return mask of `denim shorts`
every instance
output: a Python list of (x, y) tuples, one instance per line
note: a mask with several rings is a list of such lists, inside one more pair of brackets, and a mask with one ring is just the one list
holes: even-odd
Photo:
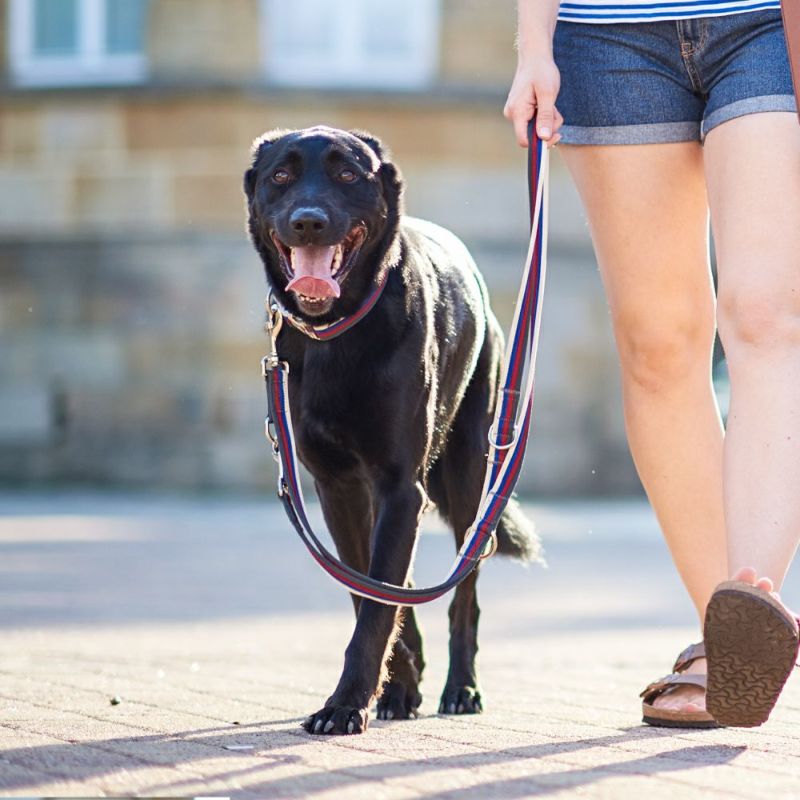
[(565, 119), (561, 132), (563, 144), (633, 144), (702, 141), (713, 128), (736, 117), (763, 111), (797, 111), (780, 10), (766, 10), (729, 15), (668, 21), (598, 24), (558, 21), (554, 38), (554, 57), (561, 74), (561, 89), (555, 104)]

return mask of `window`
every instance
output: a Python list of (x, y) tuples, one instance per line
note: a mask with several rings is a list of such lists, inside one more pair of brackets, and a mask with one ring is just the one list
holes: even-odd
[(262, 43), (268, 77), (278, 84), (298, 86), (413, 89), (427, 86), (435, 75), (438, 60), (439, 0), (291, 0), (262, 0)]
[(10, 0), (9, 49), (13, 79), (19, 85), (42, 86), (57, 86), (96, 83), (131, 83), (143, 80), (146, 69), (144, 50), (148, 0)]

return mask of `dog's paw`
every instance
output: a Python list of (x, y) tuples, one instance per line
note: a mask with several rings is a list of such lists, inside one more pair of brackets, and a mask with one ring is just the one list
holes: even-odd
[(368, 713), (367, 709), (348, 706), (326, 705), (324, 708), (306, 718), (301, 725), (309, 734), (327, 734), (334, 735), (363, 733), (368, 728)]
[(412, 719), (417, 717), (417, 710), (422, 701), (422, 696), (418, 690), (416, 683), (409, 686), (400, 681), (393, 680), (386, 684), (377, 704), (377, 718), (381, 720), (404, 719)]
[(441, 698), (439, 709), (439, 713), (448, 714), (470, 714), (481, 713), (483, 709), (481, 696), (479, 690), (473, 686), (446, 686)]

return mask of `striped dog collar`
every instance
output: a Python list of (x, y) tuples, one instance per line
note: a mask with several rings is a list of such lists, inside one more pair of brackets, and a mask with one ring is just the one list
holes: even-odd
[(325, 341), (335, 338), (350, 329), (366, 316), (375, 305), (381, 296), (387, 280), (387, 275), (378, 283), (360, 307), (351, 315), (342, 317), (330, 323), (319, 325), (314, 325), (285, 309), (271, 292), (267, 300), (268, 310), (273, 305), (277, 307), (281, 315), (287, 323), (310, 338), (320, 341)]

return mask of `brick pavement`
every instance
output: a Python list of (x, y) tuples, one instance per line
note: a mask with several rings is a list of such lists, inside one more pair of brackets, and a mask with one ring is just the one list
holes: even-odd
[[(428, 661), (420, 720), (372, 723), (361, 737), (311, 738), (299, 728), (299, 720), (318, 707), (333, 687), (352, 625), (350, 602), (341, 590), (318, 573), (284, 524), (278, 508), (267, 502), (125, 495), (0, 495), (0, 625), (4, 643), (0, 669), (0, 796), (187, 796), (212, 794), (242, 798), (519, 798), (533, 796), (609, 798), (800, 798), (800, 683), (793, 678), (769, 724), (753, 731), (667, 731), (640, 726), (636, 693), (643, 684), (666, 671), (676, 652), (693, 638), (691, 612), (668, 565), (651, 516), (642, 502), (536, 505), (533, 509), (548, 550), (549, 569), (490, 562), (481, 578), (481, 677), (488, 710), (475, 717), (447, 717), (434, 714), (446, 671), (446, 602), (439, 601), (421, 611)], [(453, 551), (445, 535), (428, 535), (420, 548), (419, 580), (433, 580), (448, 567)], [(785, 595), (798, 606), (797, 581), (791, 576)]]

